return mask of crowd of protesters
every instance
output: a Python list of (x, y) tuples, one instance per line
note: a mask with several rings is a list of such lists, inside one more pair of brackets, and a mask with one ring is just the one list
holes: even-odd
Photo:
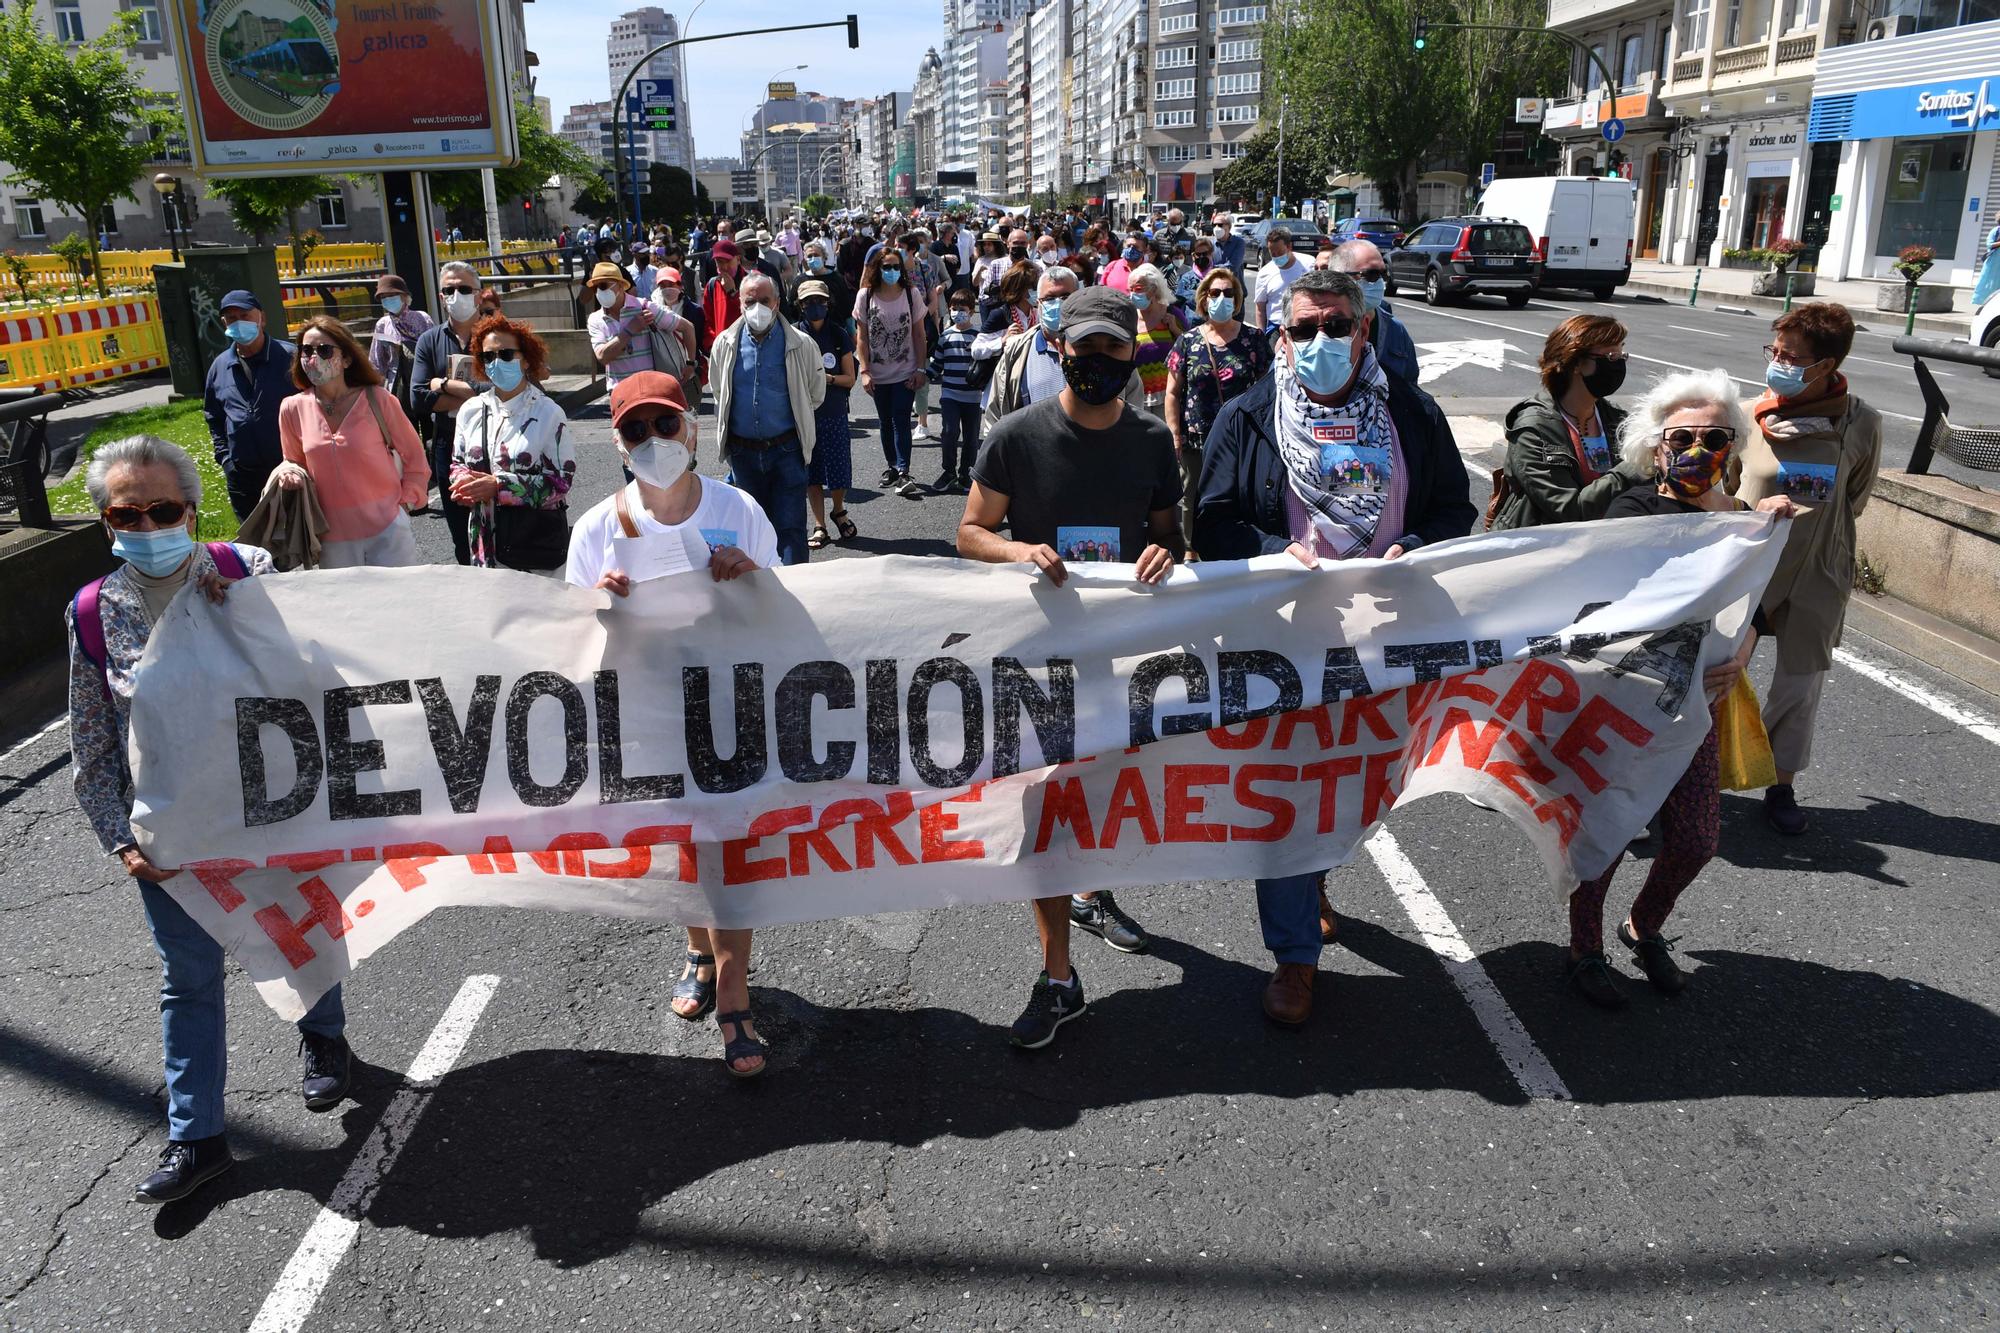
[[(182, 1197), (231, 1164), (223, 1133), (222, 952), (168, 895), (133, 837), (125, 732), (136, 664), (164, 607), (183, 588), (221, 602), (231, 581), (281, 568), (416, 564), (408, 515), (436, 493), (460, 564), (560, 571), (571, 585), (630, 595), (617, 538), (697, 534), (713, 579), (732, 580), (856, 538), (850, 411), (856, 391), (871, 401), (883, 458), (876, 495), (963, 498), (956, 545), (963, 559), (1030, 566), (1061, 586), (1069, 558), (1127, 563), (1139, 584), (1159, 584), (1177, 563), (1287, 554), (1312, 571), (1350, 560), (1395, 560), (1480, 526), (1450, 423), (1417, 381), (1414, 344), (1386, 301), (1383, 256), (1365, 240), (1300, 257), (1280, 230), (1253, 271), (1229, 214), (1192, 226), (1179, 209), (1117, 228), (1072, 208), (1045, 217), (855, 214), (828, 224), (789, 220), (777, 234), (720, 219), (687, 232), (582, 227), (559, 238), (584, 280), (588, 338), (610, 389), (610, 420), (628, 484), (571, 521), (577, 443), (563, 410), (547, 392), (548, 349), (530, 324), (507, 317), (470, 264), (443, 265), (436, 312), (414, 310), (405, 280), (386, 275), (368, 347), (338, 320), (316, 316), (285, 341), (248, 290), (220, 303), (229, 346), (210, 367), (203, 403), (230, 504), (244, 526), (236, 543), (195, 542), (202, 478), (185, 451), (147, 436), (98, 449), (86, 482), (122, 564), (71, 603), (71, 716), (77, 797), (100, 843), (136, 879), (160, 959), (170, 1142), (139, 1194), (156, 1202)], [(1724, 371), (1673, 373), (1624, 403), (1627, 331), (1608, 316), (1566, 318), (1546, 339), (1537, 388), (1506, 414), (1506, 457), (1484, 525), (1501, 529), (1755, 507), (1788, 521), (1783, 556), (1739, 652), (1703, 678), (1711, 703), (1733, 688), (1762, 638), (1776, 638), (1776, 677), (1763, 711), (1778, 772), (1763, 809), (1781, 835), (1808, 830), (1793, 784), (1810, 762), (1818, 706), (1852, 578), (1855, 523), (1875, 481), (1881, 420), (1840, 375), (1855, 325), (1840, 305), (1802, 304), (1774, 322), (1762, 398), (1744, 405)], [(1687, 983), (1661, 932), (1677, 900), (1717, 851), (1717, 743), (1713, 728), (1660, 809), (1651, 869), (1615, 936), (1656, 990), (1675, 994)], [(1072, 895), (1056, 885), (1032, 906), (1041, 964), (1010, 1040), (1040, 1049), (1088, 1005), (1069, 942), (1077, 928), (1129, 953), (1148, 948), (1149, 934), (1108, 892)], [(1270, 1020), (1295, 1027), (1311, 1017), (1320, 953), (1340, 929), (1322, 870), (1256, 882), (1257, 911), (1273, 964), (1261, 1001)], [(670, 1007), (688, 1022), (716, 1016), (727, 1073), (747, 1079), (766, 1068), (747, 985), (751, 932), (692, 929)], [(1565, 981), (1584, 1001), (1615, 1009), (1629, 1000), (1604, 951), (1602, 914), (1615, 862), (1573, 892)], [(300, 1019), (303, 1094), (309, 1110), (339, 1105), (352, 1073), (338, 989)], [(913, 447), (935, 434), (943, 466), (928, 485), (914, 478)], [(706, 445), (696, 405), (714, 395)]]

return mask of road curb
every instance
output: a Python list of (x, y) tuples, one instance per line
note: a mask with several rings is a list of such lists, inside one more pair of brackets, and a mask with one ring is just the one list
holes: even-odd
[(1850, 598), (1846, 625), (1974, 687), (2000, 699), (2000, 644), (1889, 595), (1874, 596), (1858, 592)]
[[(1784, 305), (1782, 298), (1766, 297), (1730, 292), (1718, 292), (1711, 295), (1741, 304), (1729, 307), (1719, 306), (1713, 308), (1731, 313), (1782, 312)], [(1636, 296), (1639, 292), (1668, 298), (1668, 303), (1686, 305), (1691, 288), (1662, 282), (1631, 278), (1618, 290)], [(1916, 319), (1916, 329), (1966, 338), (1971, 317), (1967, 314), (1957, 313), (1949, 316), (1919, 314)], [(1870, 316), (1884, 312), (1856, 310), (1857, 326), (1867, 329), (1872, 327), (1864, 321)], [(1900, 323), (1893, 328), (1877, 324), (1871, 331), (1900, 334)]]

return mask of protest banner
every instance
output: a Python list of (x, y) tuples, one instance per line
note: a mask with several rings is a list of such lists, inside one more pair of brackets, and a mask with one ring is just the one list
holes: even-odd
[(154, 864), (186, 867), (165, 886), (247, 969), (272, 1007), (292, 1018), (399, 932), (442, 905), (509, 904), (745, 927), (1167, 881), (1253, 878), (1337, 866), (1396, 802), (1440, 791), (1471, 792), (1506, 812), (1539, 850), (1557, 892), (1606, 867), (1657, 808), (1710, 727), (1699, 673), (1734, 652), (1783, 544), (1773, 519), (1719, 515), (1635, 519), (1475, 536), (1384, 561), (1301, 568), (1288, 557), (1186, 567), (1152, 590), (1129, 581), (1129, 566), (1076, 567), (1061, 589), (1025, 567), (892, 557), (759, 572), (722, 585), (699, 573), (640, 583), (626, 600), (505, 571), (424, 568), (283, 574), (236, 584), (222, 607), (183, 595), (156, 629), (139, 672), (130, 725), (136, 832)]

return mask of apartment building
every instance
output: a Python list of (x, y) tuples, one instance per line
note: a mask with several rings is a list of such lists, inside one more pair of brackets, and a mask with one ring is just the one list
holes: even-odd
[(1146, 152), (1145, 202), (1196, 204), (1213, 196), (1213, 177), (1237, 157), (1260, 126), (1263, 96), (1263, 33), (1269, 12), (1266, 5), (1210, 0), (1153, 0), (1146, 75), (1150, 85), (1143, 141)]
[(1072, 186), (1070, 146), (1074, 136), (1071, 100), (1071, 70), (1072, 0), (1046, 0), (1024, 20), (1028, 50), (1027, 97), (1037, 121), (1028, 168), (1028, 194), (1042, 199), (1065, 196)]
[(1081, 180), (1087, 201), (1121, 214), (1142, 206), (1148, 196), (1149, 151), (1146, 141), (1148, 113), (1149, 26), (1147, 0), (1090, 0), (1087, 25), (1088, 50), (1082, 63), (1090, 91), (1081, 109), (1079, 132), (1086, 146), (1086, 161)]
[[(842, 129), (850, 114), (848, 100), (807, 91), (788, 98), (766, 100), (756, 110), (740, 138), (743, 168), (756, 170), (761, 193), (774, 215), (841, 177), (841, 162), (847, 152), (850, 136)], [(902, 94), (904, 110), (908, 110), (909, 94)]]
[(1030, 94), (1029, 25), (1024, 21), (1014, 25), (1007, 35), (1007, 79), (1009, 106), (1006, 149), (1005, 195), (1009, 203), (1026, 200), (1031, 188), (1032, 153), (1038, 118)]
[[(609, 93), (614, 97), (627, 74), (647, 50), (679, 38), (679, 26), (673, 15), (658, 7), (645, 7), (627, 12), (611, 22), (607, 45)], [(676, 125), (674, 131), (641, 132), (639, 137), (646, 141), (652, 160), (694, 171), (694, 146), (686, 92), (687, 85), (682, 50), (677, 48), (653, 57), (637, 77), (671, 81), (676, 95)]]
[(934, 46), (927, 51), (920, 64), (912, 96), (910, 117), (913, 145), (914, 187), (919, 197), (928, 198), (936, 193), (944, 146), (943, 115), (945, 103), (945, 65)]
[[(1670, 186), (1680, 157), (1673, 137), (1678, 124), (1659, 95), (1670, 65), (1674, 27), (1673, 7), (1655, 0), (1551, 0), (1548, 26), (1582, 42), (1590, 54), (1573, 50), (1566, 92), (1546, 103), (1541, 131), (1561, 146), (1561, 173), (1595, 175), (1614, 172), (1634, 181), (1637, 189), (1636, 255), (1658, 258)], [(1615, 117), (1624, 123), (1624, 137), (1614, 145), (1603, 138), (1602, 123)]]

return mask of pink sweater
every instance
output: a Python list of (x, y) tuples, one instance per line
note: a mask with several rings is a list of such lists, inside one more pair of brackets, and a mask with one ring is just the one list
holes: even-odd
[[(422, 442), (400, 406), (386, 389), (373, 385), (354, 399), (338, 431), (333, 429), (316, 395), (309, 391), (293, 394), (280, 404), (280, 433), (284, 459), (302, 465), (311, 477), (328, 523), (326, 541), (364, 540), (378, 535), (393, 521), (400, 507), (420, 508), (426, 503), (430, 472)], [(402, 459), (404, 473), (399, 481), (392, 451)], [(377, 423), (377, 412), (390, 437), (386, 442)]]

